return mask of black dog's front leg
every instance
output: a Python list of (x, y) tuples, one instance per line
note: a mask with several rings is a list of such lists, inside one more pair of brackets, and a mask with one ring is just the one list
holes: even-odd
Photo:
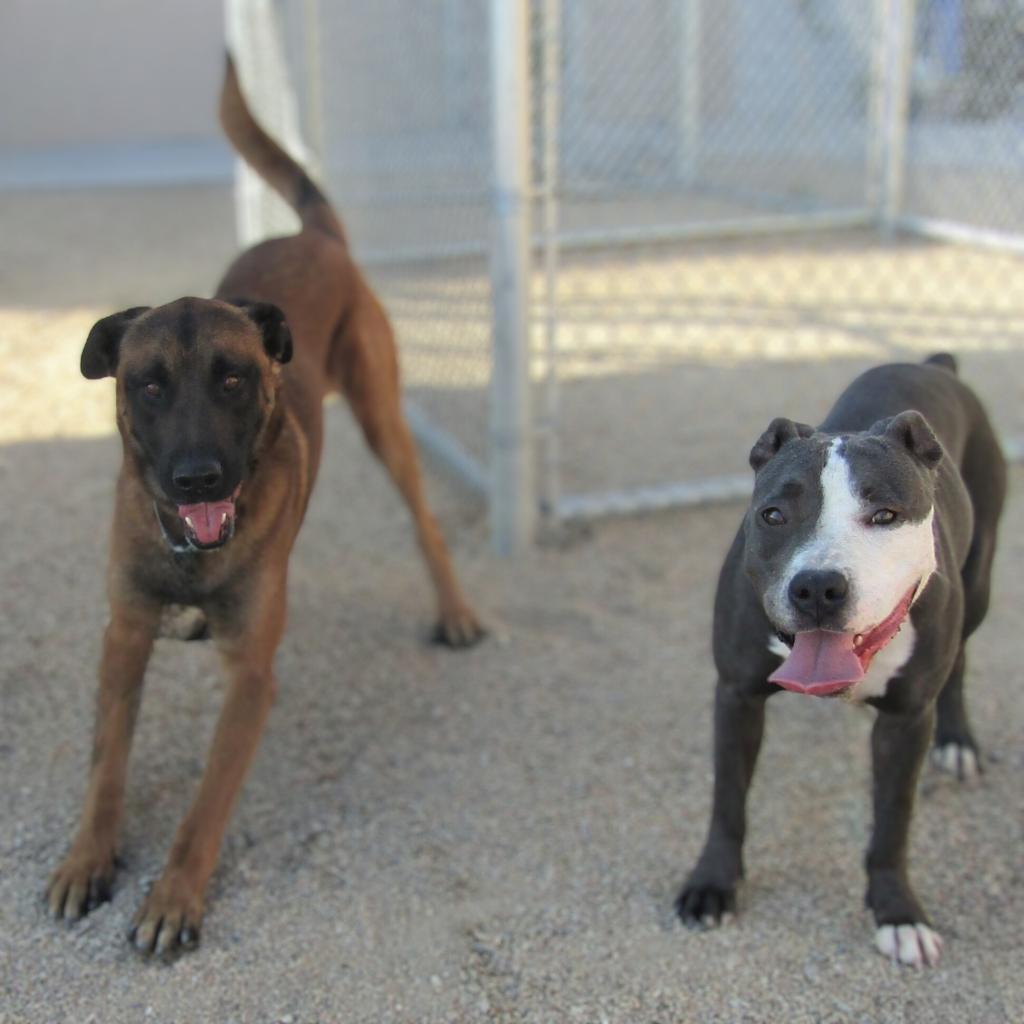
[(868, 878), (866, 902), (873, 912), (877, 928), (875, 943), (880, 952), (896, 961), (916, 966), (936, 963), (941, 952), (941, 939), (930, 927), (926, 915), (910, 885), (907, 869), (908, 837), (918, 778), (934, 729), (935, 713), (933, 704), (911, 713), (880, 710), (872, 734), (874, 827), (866, 858)]
[(736, 884), (743, 875), (742, 849), (746, 828), (746, 801), (763, 735), (766, 698), (770, 691), (751, 693), (719, 679), (715, 700), (714, 763), (715, 775), (712, 816), (703, 853), (680, 893), (676, 903), (677, 914), (689, 926), (713, 926), (720, 923), (723, 915), (735, 910)]

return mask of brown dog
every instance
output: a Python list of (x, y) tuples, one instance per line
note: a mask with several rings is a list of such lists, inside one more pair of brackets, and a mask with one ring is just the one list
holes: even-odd
[(117, 487), (108, 576), (110, 620), (104, 637), (92, 768), (80, 824), (68, 855), (52, 877), (47, 896), (53, 915), (74, 921), (110, 896), (127, 761), (147, 661), (166, 606), (180, 604), (201, 608), (228, 675), (229, 688), (196, 800), (178, 830), (165, 870), (134, 918), (133, 941), (140, 950), (165, 953), (197, 943), (207, 882), (214, 868), (229, 814), (260, 737), (274, 695), (273, 657), (284, 629), (288, 559), (315, 481), (322, 443), (322, 398), (333, 390), (344, 393), (369, 442), (408, 504), (439, 601), (438, 639), (454, 647), (473, 644), (483, 632), (457, 584), (442, 537), (424, 499), (414, 445), (402, 414), (396, 350), (388, 318), (348, 252), (339, 220), (308, 175), (253, 121), (229, 59), (221, 100), (221, 121), (239, 153), (295, 207), (303, 225), (298, 235), (267, 241), (243, 253), (229, 269), (213, 300), (185, 298), (161, 307), (130, 309), (97, 322), (86, 341), (80, 366), (86, 378), (116, 377), (116, 414), (125, 452)]

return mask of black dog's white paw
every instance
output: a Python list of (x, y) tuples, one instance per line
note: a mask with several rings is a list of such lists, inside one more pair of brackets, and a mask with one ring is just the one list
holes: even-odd
[(941, 936), (927, 925), (919, 922), (915, 924), (883, 925), (878, 928), (875, 934), (874, 944), (877, 951), (895, 964), (900, 964), (914, 967), (935, 966), (939, 961), (943, 946)]
[(980, 775), (982, 770), (977, 751), (970, 746), (954, 742), (949, 742), (933, 748), (932, 755), (933, 764), (940, 770), (953, 775), (962, 781), (969, 781)]

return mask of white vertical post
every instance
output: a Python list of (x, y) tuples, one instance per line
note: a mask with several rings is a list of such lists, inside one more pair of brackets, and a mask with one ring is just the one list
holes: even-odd
[(885, 170), (886, 111), (888, 51), (888, 11), (890, 0), (873, 0), (867, 66), (868, 86), (866, 120), (866, 136), (864, 198), (866, 207), (874, 213), (880, 224), (882, 216), (882, 204), (884, 192)]
[(498, 554), (509, 556), (523, 550), (532, 540), (536, 512), (532, 478), (532, 436), (529, 393), (529, 338), (528, 333), (530, 201), (528, 35), (528, 0), (490, 0), (490, 36), (493, 154), (492, 231), (491, 266), (493, 331), (489, 443), (491, 480), (490, 513), (492, 544)]
[(701, 133), (701, 68), (702, 0), (676, 0), (675, 4), (680, 55), (678, 71), (678, 119), (676, 168), (678, 179), (685, 184), (692, 184), (697, 175), (699, 149)]
[[(257, 118), (296, 159), (305, 164), (306, 152), (299, 126), (298, 104), (288, 68), (278, 0), (225, 0), (226, 39), (242, 86), (250, 98), (259, 97)], [(239, 158), (236, 162), (235, 196), (237, 233), (240, 245), (247, 246), (264, 238), (275, 230), (298, 230), (298, 218), (285, 201), (272, 192), (262, 179)]]
[(540, 506), (543, 514), (550, 519), (557, 519), (560, 497), (560, 402), (558, 368), (558, 276), (559, 272), (558, 201), (561, 88), (561, 0), (544, 0), (542, 29), (543, 35), (542, 59), (543, 63), (543, 220), (542, 224), (544, 267), (545, 315), (543, 328), (545, 369), (540, 491)]
[(912, 86), (912, 70), (914, 46), (915, 0), (887, 0), (884, 31), (886, 59), (884, 78), (883, 123), (884, 153), (880, 219), (883, 231), (892, 232), (900, 215), (904, 197), (906, 165), (906, 144)]
[(322, 186), (326, 184), (327, 163), (326, 142), (326, 120), (323, 93), (323, 67), (321, 58), (320, 37), (322, 26), (319, 0), (305, 0), (303, 18), (305, 58), (306, 134), (309, 144), (307, 169)]

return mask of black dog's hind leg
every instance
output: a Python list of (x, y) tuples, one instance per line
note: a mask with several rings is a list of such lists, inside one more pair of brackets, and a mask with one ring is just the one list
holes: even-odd
[(964, 587), (964, 618), (961, 643), (953, 668), (938, 698), (933, 760), (938, 767), (955, 775), (962, 780), (975, 776), (981, 769), (978, 747), (969, 724), (964, 694), (964, 680), (966, 668), (966, 642), (984, 619), (989, 607), (992, 564), (995, 546), (995, 534), (976, 529), (970, 550), (961, 573)]

